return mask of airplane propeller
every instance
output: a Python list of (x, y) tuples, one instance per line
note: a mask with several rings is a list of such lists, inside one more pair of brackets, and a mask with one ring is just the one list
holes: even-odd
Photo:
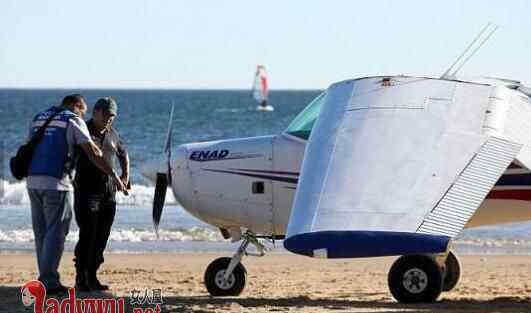
[(165, 200), (167, 190), (168, 186), (172, 185), (171, 151), (172, 133), (173, 118), (174, 108), (174, 104), (172, 103), (168, 125), (164, 151), (166, 155), (166, 172), (158, 172), (156, 178), (155, 190), (153, 202), (153, 206), (152, 215), (154, 227), (157, 238), (159, 237), (158, 231)]

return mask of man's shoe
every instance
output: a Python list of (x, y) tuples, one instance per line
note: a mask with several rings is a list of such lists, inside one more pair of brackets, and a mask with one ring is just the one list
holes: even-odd
[(108, 290), (109, 288), (109, 286), (104, 284), (101, 284), (101, 283), (96, 276), (95, 274), (94, 276), (94, 282), (97, 289), (98, 290)]
[(80, 265), (79, 267), (76, 263), (76, 272), (75, 287), (76, 291), (83, 292), (90, 292), (91, 290), (88, 285), (87, 283), (86, 276), (86, 272)]
[(52, 296), (58, 296), (67, 295), (69, 289), (66, 287), (62, 285), (59, 286), (54, 288), (51, 288), (47, 289), (47, 295)]
[(86, 274), (86, 284), (90, 290), (97, 291), (101, 291), (110, 289), (108, 285), (101, 284), (96, 275), (96, 271), (88, 271), (84, 273)]
[(97, 290), (109, 290), (109, 286), (104, 284), (101, 284), (98, 280), (96, 287), (97, 285)]
[(81, 292), (89, 292), (92, 290), (84, 283), (76, 283), (75, 287), (74, 287), (76, 291)]

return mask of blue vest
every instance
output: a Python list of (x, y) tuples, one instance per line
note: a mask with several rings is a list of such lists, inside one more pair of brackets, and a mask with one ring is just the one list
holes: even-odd
[[(77, 116), (69, 110), (65, 110), (57, 114), (46, 128), (43, 139), (39, 142), (35, 150), (30, 166), (28, 174), (31, 176), (41, 175), (54, 177), (60, 179), (72, 170), (72, 166), (70, 165), (69, 152), (66, 135), (67, 126), (70, 118)], [(35, 134), (38, 130), (46, 121), (49, 117), (59, 109), (58, 107), (51, 107), (51, 108), (39, 114), (33, 119), (32, 128), (32, 134)]]

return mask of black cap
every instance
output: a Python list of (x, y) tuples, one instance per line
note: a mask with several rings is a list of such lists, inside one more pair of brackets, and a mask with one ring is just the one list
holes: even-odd
[(94, 110), (100, 110), (105, 111), (113, 115), (117, 115), (117, 104), (115, 100), (113, 98), (109, 97), (106, 97), (98, 99), (94, 106)]

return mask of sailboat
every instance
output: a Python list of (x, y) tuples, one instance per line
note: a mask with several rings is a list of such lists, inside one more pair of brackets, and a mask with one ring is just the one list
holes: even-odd
[(274, 107), (268, 104), (268, 83), (267, 76), (264, 65), (258, 65), (256, 71), (253, 84), (252, 93), (253, 98), (258, 102), (257, 110), (262, 111), (273, 111)]

